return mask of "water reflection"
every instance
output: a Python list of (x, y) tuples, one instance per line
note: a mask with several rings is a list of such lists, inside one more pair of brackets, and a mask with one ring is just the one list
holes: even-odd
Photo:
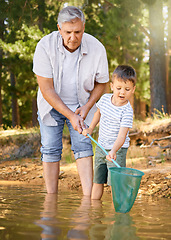
[[(57, 236), (63, 237), (64, 233), (60, 227), (60, 225), (62, 229), (64, 224), (68, 228), (72, 228), (67, 231), (67, 239), (89, 239), (89, 237), (86, 231), (90, 228), (90, 219), (91, 201), (89, 197), (85, 196), (82, 197), (79, 207), (77, 208), (72, 212), (71, 210), (73, 203), (69, 206), (68, 207), (68, 211), (63, 219), (62, 220), (61, 213), (61, 208), (58, 212), (58, 206), (59, 204), (59, 207), (63, 207), (65, 205), (58, 203), (58, 198), (56, 194), (46, 194), (44, 204), (43, 203), (44, 208), (43, 212), (41, 214), (41, 219), (37, 221), (36, 220), (36, 225), (40, 226), (43, 229), (41, 235), (41, 239), (43, 240), (47, 239), (50, 240), (57, 239)], [(65, 198), (66, 202), (67, 204), (67, 198)], [(64, 208), (62, 211), (65, 212)], [(71, 212), (71, 214), (68, 213)], [(58, 216), (59, 213), (59, 218)]]
[(91, 228), (89, 230), (90, 237), (89, 239), (97, 240), (101, 239), (108, 240), (136, 240), (140, 239), (136, 234), (137, 229), (134, 225), (132, 218), (129, 213), (125, 214), (126, 213), (115, 213), (113, 208), (113, 204), (109, 205), (107, 203), (107, 209), (103, 202), (94, 202), (93, 206), (93, 210), (97, 209), (96, 210), (97, 215), (99, 218), (98, 225), (97, 223), (97, 219), (95, 220), (96, 224), (91, 224)]
[(74, 227), (70, 230), (69, 230), (67, 235), (68, 239), (89, 239), (88, 235), (86, 231), (86, 230), (90, 228), (90, 217), (91, 205), (91, 201), (90, 197), (84, 196), (83, 197), (81, 200), (81, 204), (80, 205), (72, 215), (71, 220), (71, 225)]
[(45, 196), (45, 200), (43, 205), (44, 209), (42, 213), (41, 214), (41, 218), (40, 220), (36, 222), (36, 225), (40, 226), (43, 230), (41, 234), (41, 239), (43, 240), (52, 239), (56, 239), (56, 236), (59, 236), (61, 232), (61, 230), (58, 226), (58, 220), (56, 219), (57, 213), (57, 198), (58, 198), (57, 194), (48, 194)]
[(128, 239), (132, 240), (136, 240), (140, 239), (136, 234), (136, 228), (134, 225), (133, 219), (132, 218), (129, 213), (125, 214), (123, 213), (116, 213), (114, 216), (113, 220), (113, 224), (110, 226), (106, 233), (106, 240), (114, 240), (112, 239), (119, 240), (128, 240)]
[(74, 239), (107, 240), (135, 240), (139, 239), (148, 240), (152, 239), (159, 240), (167, 240), (171, 239), (171, 221), (170, 217), (171, 209), (171, 203), (170, 199), (164, 199), (144, 198), (138, 197), (133, 207), (129, 213), (116, 213), (114, 210), (110, 195), (105, 193), (101, 202), (96, 200), (92, 201), (87, 197), (83, 197), (78, 192), (71, 191), (65, 192), (61, 191), (58, 195), (54, 194), (46, 194), (41, 186), (17, 186), (13, 185), (9, 186), (4, 186), (0, 185), (0, 239), (5, 240), (35, 240), (40, 239), (44, 240), (65, 239), (73, 240)]
[[(89, 239), (96, 240), (104, 239), (108, 240), (112, 239), (121, 240), (127, 240), (129, 239), (134, 240), (138, 240), (139, 238), (136, 234), (136, 228), (132, 219), (129, 213), (123, 214), (118, 213), (114, 214), (114, 210), (112, 204), (108, 206), (109, 210), (108, 214), (106, 211), (106, 207), (101, 200), (92, 200), (88, 197), (84, 196), (80, 201), (80, 205), (71, 212), (68, 217), (66, 216), (61, 222), (60, 219), (61, 217), (58, 218), (58, 214), (60, 214), (60, 210), (58, 213), (58, 198), (56, 194), (46, 194), (44, 203), (43, 205), (44, 209), (41, 213), (41, 217), (40, 220), (36, 221), (36, 225), (42, 228), (41, 239), (44, 240), (51, 240), (56, 239), (65, 235), (64, 231), (62, 231), (63, 225), (69, 226), (69, 229), (66, 234), (67, 238), (71, 240), (78, 239)], [(108, 215), (109, 212), (112, 212), (110, 218)]]

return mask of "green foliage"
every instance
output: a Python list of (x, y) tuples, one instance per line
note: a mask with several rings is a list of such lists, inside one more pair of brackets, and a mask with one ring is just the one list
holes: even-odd
[(143, 2), (149, 5), (153, 5), (156, 1), (157, 0), (140, 0)]
[[(118, 64), (130, 64), (135, 68), (138, 78), (135, 95), (137, 99), (144, 101), (149, 105), (150, 99), (149, 64), (144, 59), (144, 53), (149, 47), (146, 38), (148, 34), (145, 28), (148, 22), (148, 17), (146, 7), (148, 3), (152, 3), (156, 0), (147, 1), (143, 0), (131, 1), (133, 0), (111, 0), (107, 1), (101, 0), (62, 1), (44, 0), (32, 0), (28, 1), (24, 0), (5, 0), (1, 0), (0, 9), (0, 21), (4, 24), (0, 24), (0, 50), (3, 50), (2, 60), (0, 59), (2, 65), (0, 82), (1, 86), (3, 113), (3, 124), (10, 127), (12, 121), (11, 94), (15, 92), (18, 100), (21, 123), (22, 126), (26, 125), (31, 122), (32, 108), (32, 98), (36, 98), (37, 88), (37, 82), (32, 71), (32, 62), (33, 56), (37, 42), (45, 35), (52, 31), (57, 30), (56, 26), (58, 13), (61, 8), (65, 5), (74, 5), (80, 7), (85, 14), (86, 20), (86, 32), (93, 35), (103, 43), (107, 51), (110, 75)], [(14, 74), (16, 82), (15, 86), (11, 87), (10, 77), (10, 73)]]
[(139, 99), (144, 102), (146, 102), (149, 106), (150, 104), (150, 86), (149, 77), (150, 79), (149, 73), (148, 64), (144, 62), (142, 62), (138, 77), (138, 79), (136, 85), (135, 97), (138, 99)]
[(83, 9), (85, 16), (86, 20), (85, 31), (86, 32), (92, 35), (101, 41), (102, 41), (103, 36), (104, 32), (103, 22), (105, 21), (105, 13), (103, 7), (101, 5), (97, 5), (94, 4), (90, 5), (85, 5)]
[[(55, 2), (51, 0), (46, 1), (44, 0), (30, 0), (32, 1), (18, 0), (14, 1), (10, 0), (6, 1), (4, 0), (0, 6), (1, 18), (3, 23), (0, 29), (0, 35), (2, 36), (0, 40), (0, 46), (3, 51), (3, 57), (1, 61), (2, 65), (1, 74), (1, 81), (2, 105), (3, 125), (4, 127), (11, 126), (12, 117), (11, 100), (11, 96), (14, 92), (17, 97), (19, 108), (21, 123), (22, 127), (32, 121), (32, 97), (36, 98), (38, 85), (35, 77), (32, 71), (32, 67), (33, 55), (38, 41), (45, 35), (52, 31), (56, 30), (56, 21), (59, 10), (62, 3), (59, 1)], [(15, 78), (15, 86), (11, 86), (10, 77), (11, 72)]]
[(110, 67), (110, 71), (113, 71), (117, 64), (131, 64), (137, 71), (142, 61), (142, 56), (144, 45), (143, 41), (144, 37), (142, 33), (140, 32), (138, 27), (136, 23), (137, 19), (141, 17), (142, 13), (141, 12), (141, 6), (139, 3), (130, 1), (121, 1), (117, 0), (113, 5), (108, 11), (106, 20), (104, 23), (104, 27), (105, 31), (104, 35), (104, 39), (103, 41), (107, 49), (108, 56)]
[[(21, 125), (25, 125), (29, 121), (31, 120), (32, 114), (32, 103), (31, 101), (32, 97), (36, 97), (37, 89), (37, 82), (34, 75), (32, 71), (32, 66), (33, 54), (38, 41), (46, 34), (50, 32), (46, 28), (43, 34), (36, 26), (29, 27), (23, 24), (20, 30), (16, 31), (16, 41), (13, 43), (7, 43), (1, 40), (0, 39), (0, 43), (3, 49), (4, 55), (5, 57), (3, 61), (3, 70), (11, 72), (15, 75), (16, 83), (15, 88), (10, 86), (10, 82), (8, 77), (8, 82), (5, 93), (11, 95), (11, 92), (15, 91), (18, 99), (19, 108), (21, 121)], [(5, 108), (3, 112), (8, 112), (8, 119), (3, 113), (3, 116), (9, 120), (4, 122), (4, 125), (10, 125), (9, 121), (11, 114), (11, 102), (9, 101), (5, 104)], [(5, 97), (2, 102), (5, 103)], [(5, 84), (4, 87), (5, 89)]]
[(149, 70), (149, 66), (144, 60), (144, 52), (147, 48), (144, 32), (140, 31), (140, 27), (146, 26), (146, 13), (144, 9), (144, 6), (141, 1), (137, 1), (125, 0), (124, 1), (118, 0), (112, 0), (108, 2), (98, 1), (93, 1), (84, 7), (84, 11), (86, 18), (86, 31), (99, 39), (106, 47), (109, 65), (110, 76), (115, 68), (118, 64), (128, 64), (132, 65), (135, 69), (137, 73), (138, 79), (136, 89), (136, 98), (146, 102), (149, 106), (150, 102), (150, 93)]

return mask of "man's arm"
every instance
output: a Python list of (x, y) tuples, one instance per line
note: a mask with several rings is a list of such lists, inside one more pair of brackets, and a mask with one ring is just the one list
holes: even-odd
[(85, 120), (86, 117), (88, 113), (93, 106), (99, 99), (104, 92), (106, 85), (106, 83), (99, 83), (95, 82), (95, 84), (94, 88), (91, 93), (90, 96), (90, 97), (87, 103), (83, 106), (79, 108), (74, 112), (77, 114), (78, 114)]
[(78, 131), (80, 133), (82, 133), (82, 130), (84, 126), (84, 121), (82, 117), (76, 114), (72, 111), (66, 106), (58, 95), (55, 91), (52, 78), (46, 78), (36, 75), (37, 77), (38, 84), (41, 92), (45, 100), (56, 110), (62, 114), (69, 119), (74, 129)]

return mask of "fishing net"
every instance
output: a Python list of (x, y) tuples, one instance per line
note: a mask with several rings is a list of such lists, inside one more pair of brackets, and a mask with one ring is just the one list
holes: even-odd
[(144, 173), (138, 170), (130, 168), (123, 168), (125, 167), (120, 168), (116, 167), (111, 167), (113, 168), (109, 168), (111, 175), (111, 182), (112, 196), (115, 209), (116, 212), (125, 213), (130, 211), (133, 205), (137, 195), (139, 188), (142, 176), (144, 175)]
[[(115, 167), (109, 168), (111, 175), (111, 184), (113, 201), (115, 209), (116, 212), (125, 213), (130, 211), (133, 205), (137, 195), (139, 188), (142, 176), (144, 175), (144, 173), (140, 171), (135, 169), (129, 168), (120, 167), (120, 166), (114, 159), (112, 160), (117, 167)], [(103, 150), (106, 155), (108, 155), (108, 153), (96, 140), (91, 137), (91, 135), (87, 134), (88, 137), (93, 141)]]

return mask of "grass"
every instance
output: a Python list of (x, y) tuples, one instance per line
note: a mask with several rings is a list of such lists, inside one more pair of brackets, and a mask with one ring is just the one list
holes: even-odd
[[(163, 113), (158, 112), (161, 114), (153, 114), (153, 117), (148, 117), (144, 120), (142, 120), (134, 119), (132, 131), (138, 131), (149, 132), (153, 130), (154, 128), (158, 128), (159, 126), (163, 126), (167, 124), (171, 123), (171, 116)], [(26, 135), (38, 133), (40, 132), (39, 127), (27, 128), (19, 128), (15, 127), (17, 128), (9, 128), (6, 130), (0, 128), (0, 138), (8, 137), (9, 136)], [(93, 133), (93, 137), (97, 140), (98, 136), (98, 127), (96, 127)], [(69, 135), (69, 131), (66, 125), (64, 128), (63, 135), (67, 136)]]
[[(35, 128), (26, 128), (28, 129), (14, 128), (8, 129), (6, 130), (0, 129), (0, 160), (6, 158), (6, 156), (13, 158), (14, 157), (19, 159), (25, 156), (23, 152), (25, 149), (26, 158), (28, 153), (30, 154), (33, 152), (33, 157), (40, 157), (40, 153), (39, 149), (40, 145), (40, 133), (39, 126)], [(163, 114), (162, 117), (156, 115), (152, 117), (149, 117), (142, 121), (134, 119), (133, 127), (130, 131), (137, 132), (150, 133), (155, 129), (158, 131), (158, 129), (166, 126), (171, 123), (171, 117)], [(148, 156), (155, 153), (156, 148), (148, 149), (142, 149), (138, 146), (131, 145), (128, 151), (127, 158), (130, 159), (130, 163), (132, 160), (132, 166), (137, 158), (141, 161), (145, 158), (148, 158)], [(63, 153), (62, 157), (64, 162), (70, 163), (74, 161), (74, 156), (71, 150), (70, 143), (69, 131), (66, 125), (63, 132), (64, 138), (63, 142), (64, 144), (63, 149)], [(97, 140), (98, 138), (98, 127), (96, 127), (93, 133), (92, 137)], [(96, 144), (92, 142), (94, 152), (95, 152)], [(22, 152), (23, 155), (16, 155), (20, 153), (18, 152)], [(18, 150), (19, 148), (23, 151), (19, 151)], [(35, 148), (35, 151), (32, 149)]]
[(134, 119), (133, 126), (132, 130), (134, 131), (151, 132), (153, 129), (161, 127), (166, 125), (170, 123), (171, 123), (171, 116), (167, 116), (167, 117), (160, 118), (154, 117), (156, 118), (148, 117), (143, 121), (141, 120)]
[(26, 129), (22, 129), (18, 127), (14, 128), (9, 128), (6, 130), (5, 130), (1, 128), (0, 131), (0, 138), (3, 138), (11, 136), (14, 137), (20, 135), (27, 135), (36, 133), (40, 133), (38, 132), (40, 131), (38, 127), (30, 128)]

